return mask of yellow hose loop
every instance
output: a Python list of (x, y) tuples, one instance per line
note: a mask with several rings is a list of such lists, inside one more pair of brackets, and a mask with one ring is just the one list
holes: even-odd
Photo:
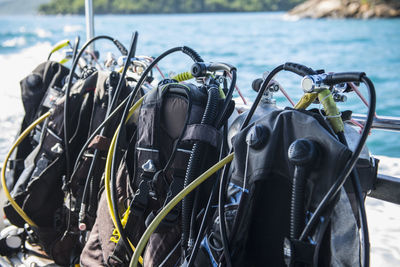
[(166, 215), (187, 195), (202, 183), (225, 165), (233, 160), (234, 156), (234, 153), (231, 153), (223, 159), (214, 165), (209, 169), (197, 178), (172, 199), (158, 214), (153, 220), (144, 233), (141, 238), (138, 244), (130, 263), (129, 267), (136, 267), (140, 256), (142, 253), (149, 239), (152, 234), (156, 229)]
[(192, 74), (190, 74), (192, 73), (188, 71), (186, 72), (180, 73), (172, 77), (172, 79), (179, 81), (177, 82), (182, 82), (194, 78)]
[(66, 40), (63, 40), (59, 42), (53, 46), (50, 52), (50, 54), (52, 54), (57, 51), (69, 45), (70, 45), (70, 41), (68, 39), (64, 39)]
[(37, 125), (41, 123), (52, 114), (48, 112), (40, 117), (39, 118), (26, 128), (23, 132), (17, 139), (7, 154), (4, 161), (1, 173), (1, 183), (5, 193), (6, 197), (12, 206), (15, 210), (30, 226), (37, 227), (37, 226), (22, 209), (14, 200), (11, 195), (7, 187), (5, 174), (6, 172), (8, 160), (13, 152), (18, 146), (29, 134)]
[(317, 97), (319, 95), (316, 93), (307, 93), (305, 94), (304, 94), (297, 104), (294, 107), (294, 109), (299, 109), (303, 110), (307, 108), (308, 106), (312, 104)]
[(64, 64), (70, 60), (69, 58), (65, 58), (61, 60), (60, 61), (59, 63), (63, 65)]
[[(111, 198), (111, 188), (110, 188), (112, 157), (115, 149), (115, 145), (118, 134), (120, 127), (118, 127), (111, 141), (109, 150), (107, 156), (105, 168), (105, 187), (107, 204), (109, 209), (109, 213), (112, 219), (115, 228), (117, 229), (117, 225), (116, 216), (119, 216), (115, 214), (114, 213), (113, 206)], [(137, 108), (139, 108), (143, 101), (144, 97), (141, 97), (130, 109), (127, 118), (125, 122), (127, 122), (129, 119), (134, 113)], [(129, 244), (131, 247), (134, 252), (136, 250), (132, 243), (130, 241)], [(142, 265), (143, 261), (142, 257), (140, 257), (139, 261)]]

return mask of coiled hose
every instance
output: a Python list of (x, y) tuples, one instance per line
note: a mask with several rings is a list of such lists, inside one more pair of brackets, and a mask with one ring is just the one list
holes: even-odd
[[(202, 162), (203, 153), (206, 148), (206, 144), (199, 141), (193, 145), (192, 152), (189, 159), (187, 171), (185, 176), (184, 187), (187, 187), (195, 178), (201, 172)], [(211, 85), (208, 90), (208, 97), (206, 107), (201, 121), (201, 125), (213, 125), (218, 113), (218, 109), (219, 89), (215, 85)], [(189, 195), (183, 199), (182, 206), (182, 240), (181, 244), (184, 249), (186, 249), (190, 234), (190, 228), (191, 216), (193, 205), (194, 199), (193, 195)]]

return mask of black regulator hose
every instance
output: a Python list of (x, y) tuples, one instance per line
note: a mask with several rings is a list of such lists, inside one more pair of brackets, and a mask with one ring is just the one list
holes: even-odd
[(117, 229), (119, 232), (124, 244), (124, 247), (127, 248), (128, 253), (131, 254), (131, 251), (126, 234), (122, 225), (119, 217), (118, 204), (118, 200), (116, 197), (116, 169), (118, 164), (117, 161), (117, 152), (120, 148), (119, 147), (119, 142), (121, 135), (121, 133), (125, 131), (125, 122), (127, 118), (130, 108), (139, 91), (148, 75), (155, 65), (164, 58), (169, 55), (176, 52), (182, 52), (187, 55), (196, 62), (197, 61), (203, 61), (199, 54), (189, 47), (184, 46), (182, 47), (176, 47), (168, 50), (163, 53), (151, 62), (149, 66), (145, 70), (142, 74), (134, 89), (127, 99), (127, 103), (125, 106), (119, 126), (119, 130), (117, 136), (115, 145), (116, 149), (114, 151), (112, 159), (111, 168), (110, 178), (111, 188), (111, 198), (115, 216), (116, 216)]
[[(198, 141), (193, 144), (192, 152), (190, 156), (184, 182), (184, 187), (186, 187), (200, 174), (203, 162), (202, 157), (203, 159), (204, 154), (203, 153), (207, 145), (202, 142)], [(213, 125), (218, 113), (218, 109), (219, 91), (218, 87), (214, 84), (208, 86), (207, 91), (208, 96), (205, 110), (201, 121), (201, 125)], [(185, 251), (188, 247), (188, 243), (190, 235), (190, 228), (191, 216), (193, 205), (194, 198), (193, 194), (190, 194), (184, 198), (182, 202), (182, 237), (181, 246)]]
[[(364, 261), (364, 266), (369, 266), (370, 260), (370, 250), (369, 233), (366, 213), (365, 204), (363, 200), (364, 198), (362, 194), (362, 189), (358, 172), (356, 167), (352, 169), (351, 176), (351, 180), (354, 190), (358, 204), (359, 210), (359, 214), (361, 223), (361, 227), (363, 235)], [(339, 141), (347, 147), (349, 147), (343, 131), (337, 134)]]
[[(193, 267), (195, 259), (199, 249), (202, 238), (208, 224), (210, 218), (212, 209), (211, 208), (217, 200), (218, 192), (219, 185), (220, 179), (216, 179), (213, 185), (204, 213), (198, 232), (195, 243), (194, 243), (193, 247), (190, 252), (191, 254), (188, 262), (187, 267)], [(223, 130), (223, 141), (220, 150), (219, 161), (226, 156), (228, 145), (226, 141), (227, 139), (227, 135), (228, 129), (227, 122), (225, 122)], [(219, 170), (216, 175), (216, 177), (220, 177), (221, 173), (221, 170)]]
[[(90, 193), (91, 197), (89, 200), (89, 210), (95, 206), (97, 206), (93, 203), (97, 201), (97, 193), (99, 184), (99, 180), (92, 176), (100, 153), (98, 149), (95, 149), (91, 163), (89, 169), (85, 183), (81, 204), (79, 215), (79, 230), (86, 230), (86, 212), (87, 200), (89, 193), (89, 183), (90, 185)], [(118, 84), (114, 90), (114, 94), (109, 93), (109, 100), (112, 99), (109, 103), (106, 113), (106, 117), (108, 117), (118, 101), (120, 93), (125, 82), (125, 78), (127, 70), (129, 67), (130, 61), (129, 59), (135, 57), (138, 35), (136, 31), (132, 36), (130, 47), (128, 54), (128, 60), (126, 60), (123, 71), (119, 78)], [(100, 135), (104, 135), (108, 130), (106, 126), (101, 130)]]
[(69, 125), (69, 95), (72, 85), (73, 76), (74, 74), (80, 58), (89, 45), (97, 40), (102, 39), (106, 39), (112, 41), (117, 47), (123, 55), (127, 54), (125, 47), (117, 40), (109, 36), (104, 35), (100, 35), (93, 38), (87, 41), (82, 47), (78, 54), (76, 56), (77, 48), (76, 44), (74, 48), (73, 62), (70, 71), (67, 86), (65, 92), (66, 97), (65, 101), (64, 114), (64, 136), (65, 142), (64, 146), (66, 161), (66, 177), (65, 181), (69, 182), (70, 180), (71, 160), (69, 152), (69, 130), (70, 132)]
[(344, 169), (339, 177), (336, 181), (331, 187), (311, 217), (303, 231), (299, 239), (304, 241), (318, 222), (320, 217), (325, 210), (334, 199), (346, 181), (348, 177), (355, 165), (364, 146), (372, 125), (376, 107), (376, 95), (374, 86), (370, 79), (364, 75), (362, 75), (359, 81), (365, 84), (369, 92), (369, 108), (367, 118), (361, 136), (357, 145), (352, 155)]
[[(65, 179), (67, 182), (70, 176), (70, 159), (71, 161), (69, 150), (69, 135), (70, 131), (69, 126), (69, 118), (70, 120), (69, 113), (69, 98), (72, 85), (72, 82), (74, 73), (74, 69), (71, 68), (70, 71), (68, 78), (68, 83), (65, 92), (65, 98), (63, 114), (64, 123), (63, 127), (64, 135), (64, 147), (66, 163), (66, 179)], [(80, 39), (79, 35), (78, 37), (77, 35), (75, 42), (73, 53), (73, 58), (77, 59), (77, 53), (79, 45)]]
[[(65, 181), (68, 181), (70, 176), (70, 169), (71, 161), (70, 163), (69, 142), (69, 130), (70, 132), (69, 125), (69, 97), (71, 89), (73, 76), (74, 72), (71, 67), (70, 72), (68, 77), (68, 83), (65, 92), (65, 97), (63, 115), (64, 123), (63, 128), (64, 136), (64, 140), (65, 162), (66, 162), (65, 169), (66, 170), (65, 177)], [(77, 35), (75, 42), (72, 59), (74, 60), (76, 59), (80, 41), (80, 37), (78, 36)], [(71, 219), (71, 214), (69, 211), (68, 215), (67, 224), (67, 229), (65, 233), (69, 232)]]

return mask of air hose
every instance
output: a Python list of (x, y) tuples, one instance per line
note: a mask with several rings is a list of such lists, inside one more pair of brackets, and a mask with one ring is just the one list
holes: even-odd
[(144, 249), (149, 239), (152, 234), (156, 229), (166, 215), (186, 196), (211, 176), (225, 165), (233, 160), (234, 156), (234, 153), (231, 153), (220, 161), (214, 165), (196, 179), (186, 187), (179, 193), (160, 211), (147, 228), (140, 240), (135, 251), (130, 263), (129, 267), (136, 267), (140, 256)]
[(51, 60), (50, 59), (53, 53), (69, 45), (70, 47), (71, 43), (70, 45), (70, 40), (66, 39), (67, 40), (63, 40), (54, 45), (51, 50), (48, 56), (47, 60)]
[[(182, 47), (176, 47), (168, 50), (163, 53), (155, 59), (151, 63), (142, 74), (139, 80), (131, 94), (129, 96), (120, 122), (119, 129), (116, 133), (115, 147), (119, 147), (119, 140), (122, 132), (124, 132), (125, 128), (124, 122), (126, 121), (128, 115), (128, 111), (137, 94), (142, 86), (147, 76), (154, 66), (156, 66), (160, 60), (173, 53), (178, 52), (182, 52), (187, 55), (191, 58), (196, 62), (203, 62), (202, 58), (192, 49), (188, 47), (184, 46)], [(111, 197), (112, 202), (110, 207), (114, 212), (117, 217), (115, 221), (117, 230), (118, 230), (126, 248), (130, 247), (128, 245), (127, 238), (123, 238), (126, 236), (120, 220), (119, 215), (117, 201), (116, 197)], [(117, 149), (110, 151), (112, 156), (110, 174), (111, 192), (112, 196), (116, 196), (115, 189), (116, 191), (116, 179), (115, 177), (117, 165), (117, 159), (116, 161), (117, 153)]]
[[(5, 172), (6, 172), (8, 160), (12, 153), (15, 149), (37, 125), (43, 122), (47, 118), (52, 114), (48, 112), (40, 117), (24, 130), (22, 134), (19, 136), (6, 156), (3, 166), (1, 176), (2, 188), (3, 186), (6, 197), (12, 206), (16, 211), (30, 226), (37, 227), (37, 226), (22, 209), (15, 201), (10, 194), (6, 184)], [(118, 41), (107, 36), (99, 36), (92, 39), (93, 41), (100, 38), (110, 38), (116, 45), (119, 44), (120, 52), (124, 47)], [(53, 52), (65, 46), (70, 42), (63, 42), (59, 44), (62, 46), (62, 47), (57, 46), (51, 51)], [(79, 41), (76, 41), (74, 50), (77, 49)], [(78, 57), (74, 57), (76, 62), (79, 55), (78, 53)], [(70, 78), (71, 82), (72, 83), (71, 76)]]
[[(111, 141), (107, 157), (105, 168), (105, 184), (106, 198), (110, 214), (114, 225), (118, 231), (121, 239), (123, 236), (123, 232), (119, 229), (118, 224), (118, 220), (122, 228), (123, 228), (117, 212), (116, 214), (112, 200), (112, 196), (110, 184), (110, 177), (112, 162), (112, 156), (115, 150), (116, 146), (116, 141), (120, 127), (119, 125)], [(127, 121), (131, 117), (136, 109), (140, 107), (140, 106), (143, 101), (143, 96), (135, 103), (129, 111), (127, 118)], [(135, 248), (131, 242), (127, 238), (126, 241), (132, 249), (135, 252)], [(141, 257), (139, 260), (141, 264), (143, 264), (143, 260)], [(127, 251), (131, 251), (128, 248)]]
[[(91, 198), (89, 202), (89, 212), (91, 207), (96, 206), (93, 202), (97, 201), (97, 188), (95, 191), (94, 187), (98, 187), (99, 182), (98, 178), (95, 182), (95, 177), (92, 177), (93, 172), (99, 155), (99, 151), (97, 148), (94, 152), (92, 161), (88, 172), (82, 197), (81, 205), (79, 215), (79, 230), (86, 230), (86, 226), (85, 222), (86, 218), (86, 211), (87, 199), (89, 192), (88, 188), (90, 183), (91, 184), (90, 188)], [(120, 93), (122, 89), (122, 86), (125, 80), (125, 76), (131, 60), (126, 60), (124, 68), (122, 73), (119, 78), (118, 84), (114, 90), (114, 95), (109, 94), (109, 100), (112, 98), (111, 102), (108, 107), (106, 113), (106, 117), (108, 117), (110, 113), (114, 108), (119, 98)], [(132, 38), (129, 52), (128, 53), (128, 59), (132, 58), (135, 56), (138, 34), (136, 31), (132, 36)], [(100, 133), (101, 137), (108, 131), (107, 127), (104, 127)]]
[(172, 77), (173, 80), (177, 80), (179, 82), (185, 81), (194, 78), (194, 77), (191, 72), (182, 72), (184, 73), (180, 73)]
[[(352, 172), (351, 173), (352, 177), (351, 178), (352, 185), (354, 189), (358, 203), (359, 209), (359, 215), (361, 219), (361, 226), (363, 235), (364, 251), (364, 264), (365, 266), (369, 266), (370, 262), (370, 253), (369, 232), (367, 222), (367, 217), (366, 213), (365, 204), (363, 200), (364, 198), (362, 194), (362, 189), (358, 172), (356, 168), (353, 168)], [(338, 134), (339, 141), (345, 145), (348, 148), (348, 144), (344, 134), (344, 132), (342, 132)]]
[(37, 226), (30, 218), (15, 201), (12, 197), (8, 189), (6, 182), (6, 172), (8, 161), (13, 152), (18, 146), (29, 134), (33, 129), (51, 115), (51, 113), (47, 112), (40, 117), (27, 127), (17, 139), (12, 146), (5, 158), (1, 172), (1, 183), (6, 197), (12, 206), (16, 211), (29, 225), (33, 227), (37, 227)]
[[(190, 156), (184, 182), (184, 187), (188, 186), (200, 172), (203, 162), (204, 151), (206, 148), (206, 144), (198, 141), (194, 143)], [(219, 88), (214, 84), (209, 86), (207, 91), (208, 97), (206, 107), (201, 121), (201, 125), (214, 125), (218, 110)], [(191, 231), (191, 216), (193, 205), (194, 198), (192, 194), (183, 199), (182, 206), (182, 236), (181, 245), (183, 249), (186, 249), (188, 246), (189, 237), (194, 238), (190, 235)]]
[[(64, 123), (63, 127), (64, 135), (64, 147), (66, 166), (66, 179), (64, 180), (68, 181), (70, 176), (70, 163), (71, 157), (70, 159), (69, 144), (69, 131), (70, 133), (69, 124), (69, 99), (70, 91), (72, 86), (72, 82), (74, 73), (74, 69), (72, 68), (71, 67), (69, 74), (68, 83), (65, 92), (65, 97), (63, 115)], [(79, 45), (80, 40), (80, 36), (77, 36), (73, 52), (73, 59), (77, 60), (77, 53)]]
[[(202, 238), (210, 219), (212, 209), (211, 208), (214, 204), (217, 198), (220, 179), (216, 179), (211, 190), (207, 205), (206, 205), (204, 213), (197, 235), (196, 240), (190, 253), (191, 253), (189, 260), (186, 267), (193, 267), (200, 244)], [(228, 129), (227, 122), (225, 122), (223, 132), (223, 142), (220, 151), (219, 161), (226, 155), (228, 145), (227, 142), (227, 135)], [(219, 171), (216, 177), (220, 177), (220, 169)], [(230, 165), (230, 163), (227, 164)]]
[[(93, 38), (89, 40), (84, 44), (79, 52), (76, 57), (74, 55), (73, 59), (74, 59), (71, 67), (67, 86), (65, 92), (66, 97), (65, 101), (64, 116), (64, 139), (65, 141), (64, 146), (66, 161), (66, 181), (69, 181), (70, 177), (70, 166), (69, 143), (69, 112), (68, 107), (69, 97), (69, 93), (71, 89), (73, 77), (76, 68), (80, 58), (89, 45), (95, 41), (101, 39), (106, 39), (112, 41), (123, 55), (127, 54), (126, 48), (117, 40), (109, 36), (104, 35), (100, 35)], [(74, 49), (77, 49), (77, 44)]]

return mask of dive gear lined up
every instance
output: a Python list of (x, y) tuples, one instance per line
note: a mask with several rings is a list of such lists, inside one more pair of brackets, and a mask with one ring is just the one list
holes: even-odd
[[(75, 41), (70, 70), (55, 62), (42, 65), (54, 81), (45, 83), (45, 74), (28, 76), (34, 89), (38, 78), (45, 88), (38, 95), (37, 105), (27, 111), (21, 133), (6, 156), (1, 175), (1, 182), (8, 200), (4, 213), (17, 230), (19, 239), (10, 246), (1, 253), (9, 255), (25, 248), (25, 242), (37, 244), (56, 263), (63, 266), (128, 266), (212, 266), (327, 266), (350, 265), (369, 266), (369, 241), (364, 202), (366, 192), (372, 189), (377, 173), (377, 160), (369, 157), (363, 167), (361, 154), (372, 125), (376, 103), (375, 88), (363, 72), (328, 73), (291, 62), (280, 65), (252, 83), (257, 95), (251, 107), (242, 114), (235, 112), (235, 104), (232, 100), (237, 78), (237, 68), (226, 63), (207, 62), (194, 50), (185, 46), (169, 49), (156, 58), (135, 55), (139, 35), (136, 31), (132, 36), (129, 51), (117, 40), (108, 36), (96, 36), (79, 48), (79, 37)], [(350, 131), (345, 122), (351, 118), (351, 112), (340, 112), (335, 102), (344, 102), (354, 83), (364, 84), (369, 92), (368, 114), (357, 144), (350, 149), (345, 134)], [(279, 91), (288, 96), (275, 77), (284, 70), (303, 77), (300, 82), (304, 95), (292, 108), (278, 109), (272, 96)], [(166, 78), (158, 67), (161, 59), (180, 51), (194, 61), (189, 70)], [(123, 56), (117, 60), (110, 53), (102, 66), (97, 51), (85, 51), (95, 40), (106, 39), (113, 42)], [(48, 56), (71, 45), (70, 41), (62, 41), (53, 48)], [(19, 162), (18, 168), (9, 163), (15, 149), (22, 150), (11, 162)], [(342, 229), (341, 244), (335, 239), (336, 229)], [(156, 81), (152, 68), (159, 69), (161, 79)], [(317, 110), (307, 109), (314, 103), (319, 105)], [(47, 206), (39, 206), (50, 199), (54, 201)], [(352, 255), (343, 257), (344, 250)]]

